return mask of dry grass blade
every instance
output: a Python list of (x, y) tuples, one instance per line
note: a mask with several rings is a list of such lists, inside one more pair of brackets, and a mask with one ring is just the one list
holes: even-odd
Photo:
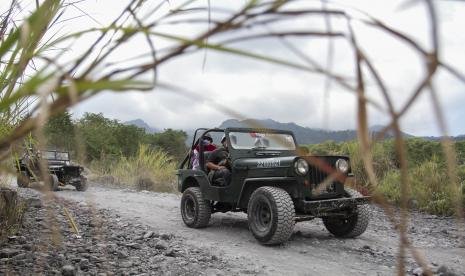
[[(323, 117), (325, 121), (323, 125), (327, 127), (328, 126), (329, 110), (329, 100), (331, 87), (332, 79), (328, 77), (325, 77), (324, 92), (323, 98), (324, 96), (323, 109)], [(327, 50), (326, 67), (328, 68), (325, 70), (331, 74), (333, 68), (333, 64), (335, 52), (334, 41), (331, 39), (328, 40)], [(325, 27), (328, 33), (332, 31), (331, 17), (327, 14), (324, 15), (325, 23)], [(322, 0), (322, 9), (326, 11), (327, 9), (327, 0)]]
[(63, 208), (66, 218), (67, 218), (71, 228), (75, 234), (76, 236), (80, 236), (79, 230), (75, 221), (73, 217), (69, 212), (67, 208)]

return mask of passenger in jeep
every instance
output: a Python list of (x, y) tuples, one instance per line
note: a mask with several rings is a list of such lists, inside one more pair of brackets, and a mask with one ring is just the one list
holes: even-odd
[[(202, 142), (204, 146), (204, 153), (210, 153), (214, 151), (217, 147), (213, 143), (213, 139), (210, 134), (206, 133), (203, 137)], [(193, 152), (193, 154), (192, 169), (196, 170), (200, 169), (199, 158), (200, 149), (200, 145), (198, 143)]]
[(221, 140), (222, 147), (217, 149), (211, 153), (207, 161), (207, 167), (209, 170), (209, 178), (212, 184), (219, 186), (225, 186), (229, 185), (231, 177), (230, 165), (228, 161), (229, 153), (228, 146), (226, 140), (226, 136), (223, 136)]

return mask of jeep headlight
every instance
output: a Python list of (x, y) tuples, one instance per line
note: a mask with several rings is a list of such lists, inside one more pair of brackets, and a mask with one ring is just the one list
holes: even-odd
[(336, 162), (336, 168), (339, 172), (343, 173), (347, 173), (349, 170), (349, 164), (347, 160), (343, 159), (338, 159)]
[(307, 162), (303, 159), (299, 158), (301, 159), (296, 160), (295, 164), (294, 162), (295, 171), (297, 174), (303, 176), (307, 174), (309, 170), (309, 166)]

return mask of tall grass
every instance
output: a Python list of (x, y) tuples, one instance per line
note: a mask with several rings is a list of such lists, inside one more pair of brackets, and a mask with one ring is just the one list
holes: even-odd
[(5, 189), (0, 186), (0, 242), (8, 236), (16, 233), (21, 226), (24, 214), (26, 210), (26, 205), (24, 201), (22, 201), (15, 191), (10, 189)]
[(22, 225), (23, 217), (27, 209), (26, 204), (17, 194), (16, 190), (9, 188), (11, 183), (13, 179), (12, 175), (13, 171), (12, 167), (14, 160), (13, 158), (9, 158), (0, 163), (0, 167), (8, 167), (8, 170), (0, 170), (0, 242), (10, 235), (14, 235), (21, 226)]
[[(428, 161), (421, 164), (410, 171), (409, 178), (411, 193), (409, 200), (410, 207), (433, 214), (442, 215), (453, 215), (456, 211), (453, 198), (456, 196), (453, 189), (447, 184), (449, 181), (445, 168), (441, 168), (437, 162), (433, 161)], [(392, 202), (396, 204), (400, 204), (400, 175), (398, 171), (389, 171), (381, 181), (378, 190), (385, 195)]]
[(132, 157), (126, 157), (122, 156), (118, 158), (110, 157), (104, 157), (96, 161), (91, 164), (91, 170), (98, 175), (98, 180), (114, 185), (121, 186), (126, 186), (141, 190), (147, 190), (161, 192), (175, 192), (177, 189), (175, 176), (176, 168), (176, 164), (168, 154), (159, 149), (155, 149), (151, 148), (147, 145), (141, 144), (136, 155)]

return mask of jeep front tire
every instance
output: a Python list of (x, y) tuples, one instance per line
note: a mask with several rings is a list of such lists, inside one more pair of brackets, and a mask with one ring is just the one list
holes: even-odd
[[(335, 236), (343, 238), (351, 238), (356, 237), (364, 233), (367, 228), (369, 220), (369, 205), (365, 204), (355, 206), (351, 211), (349, 216), (344, 218), (338, 217), (324, 217), (323, 222), (327, 230)], [(358, 192), (349, 188), (345, 188), (346, 195), (351, 198), (356, 198), (363, 196)]]
[(293, 232), (295, 221), (295, 210), (293, 202), (289, 194), (281, 188), (264, 186), (257, 189), (253, 192), (249, 201), (247, 211), (249, 228), (253, 235), (260, 243), (270, 245), (281, 244), (289, 239)]
[(209, 222), (211, 215), (211, 210), (210, 201), (204, 199), (201, 191), (199, 187), (192, 187), (184, 190), (181, 200), (181, 212), (182, 218), (184, 222), (188, 227), (195, 228), (202, 228), (207, 226)]
[(75, 186), (77, 191), (86, 191), (88, 187), (87, 180), (85, 177), (81, 176), (80, 179), (80, 180), (76, 186)]
[(29, 176), (28, 176), (27, 172), (23, 171), (20, 171), (17, 176), (17, 183), (18, 187), (23, 188), (27, 188), (29, 186), (30, 180)]

